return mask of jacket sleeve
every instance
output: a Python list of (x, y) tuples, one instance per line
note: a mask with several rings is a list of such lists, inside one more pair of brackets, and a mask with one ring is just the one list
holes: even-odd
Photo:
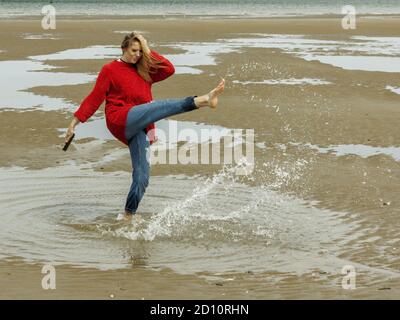
[(98, 109), (105, 99), (110, 86), (110, 82), (109, 71), (104, 65), (103, 67), (98, 75), (95, 85), (90, 94), (84, 99), (79, 108), (75, 111), (74, 115), (82, 122), (86, 122)]
[(163, 62), (159, 65), (164, 67), (157, 69), (156, 73), (150, 74), (151, 79), (152, 77), (153, 83), (156, 82), (161, 81), (169, 77), (175, 73), (175, 69), (172, 63), (167, 59), (161, 55), (156, 52), (152, 50), (151, 55), (158, 60)]

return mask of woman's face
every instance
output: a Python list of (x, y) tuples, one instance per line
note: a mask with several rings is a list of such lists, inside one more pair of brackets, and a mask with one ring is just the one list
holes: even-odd
[(129, 62), (130, 63), (137, 63), (140, 59), (142, 56), (142, 50), (140, 42), (136, 41), (131, 42), (131, 46), (125, 49), (123, 56), (125, 61)]

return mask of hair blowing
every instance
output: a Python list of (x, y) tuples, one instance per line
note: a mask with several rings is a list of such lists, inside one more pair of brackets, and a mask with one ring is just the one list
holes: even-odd
[(160, 65), (162, 62), (155, 58), (151, 55), (149, 47), (138, 38), (139, 33), (135, 32), (131, 33), (126, 35), (125, 36), (121, 44), (121, 49), (123, 50), (130, 47), (131, 43), (135, 41), (140, 42), (142, 49), (142, 56), (140, 60), (136, 63), (138, 72), (141, 77), (150, 83), (152, 81), (150, 75), (151, 74), (156, 73), (158, 69), (167, 67)]

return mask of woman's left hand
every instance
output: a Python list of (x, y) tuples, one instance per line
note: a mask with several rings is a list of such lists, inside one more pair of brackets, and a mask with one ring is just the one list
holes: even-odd
[(143, 52), (150, 53), (150, 49), (146, 39), (143, 37), (144, 36), (140, 34), (136, 36), (140, 41), (142, 45), (142, 48)]

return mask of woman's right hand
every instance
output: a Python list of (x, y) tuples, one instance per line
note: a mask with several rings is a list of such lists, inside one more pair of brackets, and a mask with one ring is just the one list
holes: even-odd
[(67, 130), (67, 132), (65, 138), (65, 143), (67, 143), (70, 138), (71, 138), (74, 133), (75, 130), (74, 126), (72, 126), (70, 125)]
[(70, 139), (73, 134), (74, 134), (76, 125), (80, 122), (78, 118), (74, 117), (74, 118), (68, 128), (66, 133), (65, 140), (65, 144)]

